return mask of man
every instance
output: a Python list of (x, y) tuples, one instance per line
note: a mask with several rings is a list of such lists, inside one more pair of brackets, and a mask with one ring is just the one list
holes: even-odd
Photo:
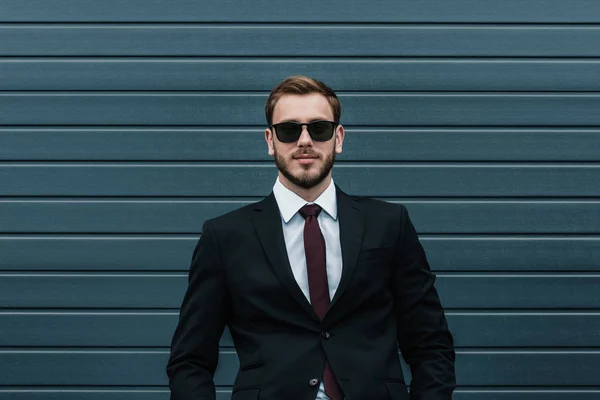
[[(333, 183), (332, 172), (335, 156), (343, 151), (344, 129), (340, 124), (341, 106), (336, 94), (321, 82), (307, 77), (289, 77), (274, 88), (266, 104), (267, 127), (265, 134), (269, 155), (273, 156), (279, 173), (271, 194), (261, 201), (205, 222), (201, 237), (194, 251), (189, 276), (189, 285), (182, 304), (179, 323), (174, 335), (167, 371), (173, 400), (215, 399), (214, 373), (218, 362), (219, 343), (224, 327), (228, 325), (241, 364), (233, 387), (232, 400), (293, 400), (384, 400), (450, 400), (455, 386), (453, 341), (434, 284), (435, 279), (404, 206), (364, 197), (349, 196)], [(410, 398), (406, 389), (398, 354), (398, 345), (412, 372)]]

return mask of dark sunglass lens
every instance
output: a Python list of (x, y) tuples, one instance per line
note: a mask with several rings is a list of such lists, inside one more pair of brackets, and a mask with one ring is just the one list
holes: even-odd
[(276, 132), (279, 140), (286, 143), (295, 142), (298, 138), (301, 131), (302, 127), (296, 124), (292, 123), (281, 123), (276, 125)]
[(326, 121), (317, 121), (309, 124), (309, 131), (314, 140), (321, 141), (326, 141), (332, 138), (333, 132), (333, 123)]

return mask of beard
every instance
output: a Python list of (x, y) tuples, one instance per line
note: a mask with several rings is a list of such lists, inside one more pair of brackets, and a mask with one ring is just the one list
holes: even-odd
[[(304, 170), (295, 176), (290, 169), (290, 164), (293, 158), (289, 160), (280, 155), (277, 151), (277, 149), (274, 145), (274, 158), (275, 164), (278, 169), (292, 184), (305, 189), (309, 189), (321, 183), (329, 174), (333, 167), (335, 159), (335, 152), (333, 148), (330, 153), (326, 154), (324, 158), (318, 157), (323, 159), (323, 164), (317, 172), (316, 174), (306, 170)], [(296, 152), (293, 156), (304, 154), (317, 155), (313, 152), (310, 151), (306, 152)]]

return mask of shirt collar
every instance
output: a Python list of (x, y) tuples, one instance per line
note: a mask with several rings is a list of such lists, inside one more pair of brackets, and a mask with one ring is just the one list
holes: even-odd
[[(313, 204), (306, 201), (298, 195), (283, 185), (278, 177), (273, 188), (273, 192), (275, 197), (282, 217), (286, 225), (296, 213), (306, 204)], [(337, 220), (337, 200), (334, 182), (332, 177), (330, 184), (325, 190), (313, 203), (318, 205), (335, 220)]]

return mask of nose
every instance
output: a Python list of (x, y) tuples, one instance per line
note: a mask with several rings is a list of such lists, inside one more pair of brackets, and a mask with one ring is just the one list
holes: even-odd
[(297, 141), (298, 145), (303, 146), (308, 146), (306, 145), (312, 144), (312, 139), (309, 134), (307, 129), (307, 125), (303, 123), (301, 134)]

